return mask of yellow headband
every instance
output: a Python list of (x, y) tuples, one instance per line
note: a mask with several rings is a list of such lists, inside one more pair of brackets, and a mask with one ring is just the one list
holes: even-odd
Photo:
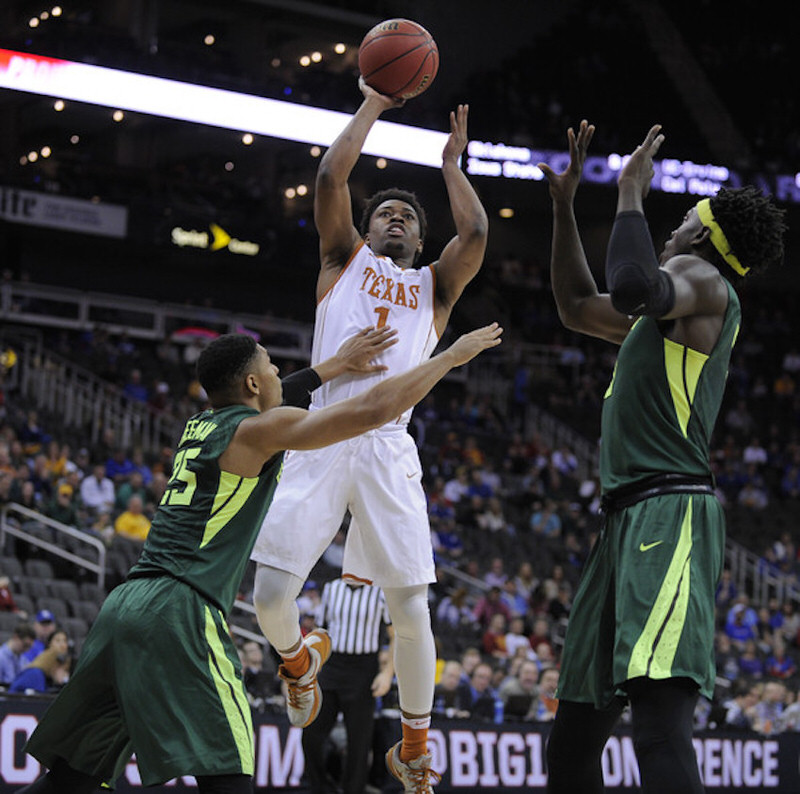
[(710, 239), (713, 245), (730, 267), (740, 275), (745, 276), (751, 268), (743, 266), (734, 253), (723, 231), (715, 219), (710, 206), (710, 199), (703, 199), (697, 203), (696, 208), (699, 218), (704, 226), (710, 229)]

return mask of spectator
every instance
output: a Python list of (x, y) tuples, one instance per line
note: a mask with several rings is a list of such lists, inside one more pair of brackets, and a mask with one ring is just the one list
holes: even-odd
[(758, 511), (765, 509), (769, 503), (769, 498), (767, 490), (761, 477), (754, 477), (745, 483), (738, 495), (737, 499), (737, 503), (741, 506), (747, 509)]
[(473, 614), (466, 602), (467, 594), (467, 589), (463, 587), (459, 587), (441, 599), (436, 609), (436, 619), (439, 624), (455, 628), (464, 625), (471, 626), (473, 622)]
[(520, 615), (514, 615), (508, 625), (508, 630), (505, 636), (505, 645), (508, 658), (512, 658), (516, 656), (519, 651), (524, 652), (525, 658), (532, 660), (536, 659), (529, 637), (526, 634), (525, 619)]
[(542, 670), (539, 677), (539, 689), (537, 698), (531, 709), (530, 714), (532, 719), (537, 722), (548, 722), (553, 720), (557, 709), (558, 701), (556, 697), (556, 693), (559, 677), (559, 670), (553, 666)]
[(41, 610), (36, 614), (33, 626), (35, 637), (34, 642), (23, 654), (24, 665), (28, 665), (42, 652), (46, 649), (49, 640), (56, 628), (55, 618), (52, 612), (48, 610)]
[(31, 467), (29, 480), (33, 485), (38, 501), (43, 504), (47, 502), (53, 495), (53, 485), (50, 472), (48, 468), (48, 463), (47, 456), (43, 453), (39, 453), (34, 457)]
[(105, 475), (106, 468), (103, 463), (95, 463), (92, 469), (92, 473), (84, 478), (81, 483), (80, 494), (83, 505), (89, 512), (90, 519), (99, 514), (112, 512), (115, 500), (115, 491), (113, 481)]
[(269, 699), (278, 694), (276, 682), (276, 671), (273, 665), (271, 669), (265, 667), (265, 657), (262, 645), (254, 640), (247, 640), (241, 645), (240, 654), (245, 688), (251, 707), (260, 710)]
[(776, 634), (773, 639), (772, 646), (774, 651), (765, 659), (765, 674), (771, 678), (782, 679), (788, 679), (793, 677), (797, 672), (797, 666), (791, 656), (787, 655), (786, 650), (785, 642), (780, 634)]
[(497, 497), (493, 496), (486, 501), (482, 511), (478, 515), (476, 519), (477, 524), (483, 531), (494, 532), (502, 531), (513, 535), (513, 527), (510, 526), (504, 512), (502, 501)]
[(546, 539), (553, 539), (559, 537), (561, 530), (561, 520), (557, 510), (556, 501), (550, 498), (546, 498), (543, 504), (539, 505), (534, 511), (530, 520), (530, 527), (534, 535)]
[(469, 713), (472, 719), (479, 720), (493, 720), (495, 716), (495, 705), (497, 698), (491, 687), (493, 669), (488, 663), (480, 662), (475, 668), (468, 682), (463, 682), (459, 685), (461, 702)]
[(461, 656), (461, 683), (468, 683), (477, 665), (481, 663), (482, 657), (480, 650), (476, 647), (470, 646), (465, 649)]
[(133, 462), (128, 457), (124, 448), (120, 447), (116, 447), (107, 461), (105, 467), (105, 474), (114, 484), (116, 488), (126, 482), (135, 469)]
[(747, 596), (740, 596), (728, 612), (725, 625), (725, 632), (737, 647), (742, 648), (747, 641), (757, 639), (756, 629), (757, 615), (755, 611), (748, 606)]
[(725, 713), (723, 727), (727, 729), (753, 731), (753, 725), (756, 704), (760, 701), (763, 685), (759, 684), (751, 684), (739, 679), (734, 685), (734, 697), (724, 703)]
[(483, 578), (485, 584), (491, 588), (498, 588), (502, 589), (508, 577), (504, 569), (504, 563), (502, 557), (494, 557), (491, 561), (489, 569)]
[(132, 495), (128, 502), (127, 510), (120, 514), (114, 522), (114, 530), (117, 536), (140, 542), (144, 542), (149, 532), (151, 524), (150, 520), (144, 513), (144, 505), (140, 496)]
[(539, 579), (535, 576), (532, 564), (527, 560), (520, 563), (516, 575), (513, 580), (518, 595), (523, 598), (528, 602), (539, 584)]
[(35, 657), (33, 661), (19, 673), (9, 686), (9, 692), (45, 692), (65, 684), (69, 677), (70, 662), (68, 637), (65, 631), (61, 629), (55, 629), (48, 639), (47, 647)]
[(36, 634), (30, 624), (22, 622), (15, 627), (10, 638), (0, 647), (0, 684), (7, 686), (19, 675), (25, 664), (24, 653), (29, 650), (36, 638)]
[(462, 718), (469, 716), (469, 703), (463, 702), (465, 688), (458, 686), (461, 682), (462, 668), (460, 662), (453, 660), (447, 660), (443, 666), (439, 681), (435, 688), (433, 712), (443, 716)]
[(722, 676), (730, 681), (734, 681), (740, 676), (739, 659), (739, 654), (734, 650), (729, 636), (723, 632), (717, 632), (715, 639), (716, 640), (715, 659), (717, 675)]
[(769, 681), (764, 684), (762, 699), (754, 706), (754, 713), (753, 726), (754, 730), (763, 735), (767, 736), (777, 734), (781, 727), (781, 719), (785, 706), (786, 686), (780, 681)]
[(751, 639), (744, 642), (742, 651), (738, 660), (740, 674), (748, 678), (756, 680), (761, 679), (764, 674), (764, 664), (755, 641)]
[(149, 496), (147, 489), (144, 484), (144, 478), (140, 471), (133, 469), (127, 479), (116, 487), (115, 509), (122, 511), (127, 507), (130, 497), (134, 495), (139, 496), (144, 504), (148, 504)]
[(127, 381), (123, 387), (123, 394), (130, 399), (134, 401), (144, 403), (148, 402), (149, 394), (147, 387), (143, 384), (141, 371), (135, 368), (130, 371)]
[(538, 694), (539, 668), (535, 661), (525, 659), (518, 666), (516, 675), (506, 680), (501, 686), (498, 693), (504, 704), (504, 719), (508, 720), (529, 718), (530, 713)]
[(339, 574), (341, 573), (344, 556), (344, 550), (346, 535), (342, 528), (336, 534), (332, 542), (325, 551), (322, 556), (322, 561), (328, 566)]
[(508, 659), (508, 654), (505, 641), (507, 620), (502, 613), (495, 613), (491, 618), (488, 626), (482, 637), (482, 648), (484, 655), (489, 656), (495, 659)]
[(488, 628), (491, 620), (494, 615), (498, 613), (502, 614), (506, 621), (509, 621), (512, 616), (510, 609), (501, 597), (501, 589), (497, 586), (493, 586), (480, 598), (476, 604), (473, 614), (474, 619), (484, 631)]
[(65, 482), (58, 486), (56, 490), (55, 497), (46, 505), (44, 513), (49, 517), (66, 525), (76, 527), (80, 524), (77, 506), (74, 497), (74, 491), (73, 486)]
[(299, 615), (311, 615), (316, 616), (320, 606), (321, 600), (319, 587), (315, 581), (309, 579), (304, 584), (301, 592), (297, 599), (297, 604)]
[(19, 610), (14, 598), (11, 588), (11, 582), (8, 576), (0, 574), (0, 612), (4, 612), (17, 613)]
[(768, 461), (767, 451), (761, 443), (759, 438), (753, 437), (748, 445), (743, 449), (742, 460), (745, 465), (754, 465), (758, 467), (763, 467)]
[(725, 567), (722, 572), (719, 582), (716, 589), (716, 605), (718, 609), (727, 612), (729, 608), (736, 599), (738, 595), (738, 589), (733, 581), (731, 570)]

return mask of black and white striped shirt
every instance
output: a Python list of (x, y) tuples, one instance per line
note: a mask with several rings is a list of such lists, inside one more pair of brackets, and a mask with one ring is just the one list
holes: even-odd
[(383, 592), (379, 587), (368, 585), (354, 587), (339, 579), (325, 583), (316, 617), (317, 624), (327, 629), (331, 638), (333, 652), (349, 654), (368, 654), (377, 653), (380, 649), (380, 630), (383, 623), (387, 625), (391, 623)]

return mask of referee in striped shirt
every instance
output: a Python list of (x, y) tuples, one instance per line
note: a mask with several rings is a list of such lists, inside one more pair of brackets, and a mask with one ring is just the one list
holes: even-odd
[(342, 777), (342, 794), (363, 794), (367, 782), (369, 755), (372, 744), (375, 698), (385, 695), (390, 689), (394, 674), (392, 661), (381, 671), (378, 660), (382, 626), (386, 626), (390, 647), (389, 660), (393, 659), (393, 630), (382, 590), (372, 585), (357, 585), (338, 579), (325, 584), (316, 616), (317, 625), (327, 628), (331, 638), (332, 651), (328, 662), (322, 667), (318, 679), (323, 695), (321, 710), (316, 720), (303, 730), (302, 742), (311, 794), (326, 794), (337, 789), (329, 787), (324, 746), (340, 712), (343, 716), (347, 740), (347, 748)]

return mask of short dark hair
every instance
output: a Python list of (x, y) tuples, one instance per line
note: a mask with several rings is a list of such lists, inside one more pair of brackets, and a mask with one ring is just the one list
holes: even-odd
[(415, 193), (398, 188), (388, 188), (374, 194), (366, 200), (359, 229), (362, 238), (368, 233), (371, 217), (379, 205), (388, 200), (399, 200), (411, 205), (417, 215), (420, 229), (420, 238), (424, 240), (427, 233), (427, 216)]
[(244, 376), (247, 368), (257, 351), (257, 343), (252, 336), (245, 334), (224, 334), (213, 340), (201, 353), (197, 361), (197, 378), (213, 403), (215, 398), (231, 391)]
[(27, 639), (36, 640), (36, 634), (30, 623), (26, 622), (21, 622), (16, 625), (13, 630), (13, 634), (20, 639)]
[(734, 253), (742, 265), (749, 268), (754, 273), (762, 272), (771, 266), (781, 264), (784, 256), (784, 244), (783, 237), (787, 228), (784, 218), (786, 212), (776, 206), (770, 197), (762, 195), (761, 190), (752, 186), (740, 188), (722, 188), (710, 201), (710, 207), (715, 219), (724, 233)]

